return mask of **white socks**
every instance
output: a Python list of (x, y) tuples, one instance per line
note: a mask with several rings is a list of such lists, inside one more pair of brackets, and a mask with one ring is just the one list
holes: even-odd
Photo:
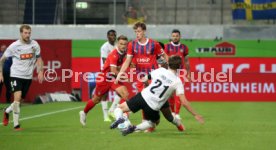
[(114, 111), (115, 119), (118, 120), (118, 119), (123, 117), (123, 112), (120, 108), (116, 108)]
[(148, 120), (147, 120), (145, 121), (144, 121), (138, 125), (137, 125), (135, 130), (146, 130), (147, 129), (155, 126), (155, 123), (152, 122)]
[(109, 112), (114, 112), (115, 109), (118, 105), (121, 99), (116, 93), (116, 96), (115, 96), (112, 104), (109, 109)]
[(5, 112), (7, 113), (11, 113), (13, 109), (14, 102), (7, 108), (6, 108)]
[(174, 117), (173, 121), (171, 123), (177, 126), (181, 125), (181, 121), (175, 117)]
[(106, 119), (108, 118), (108, 101), (101, 101), (103, 114), (105, 120)]
[(19, 121), (20, 109), (20, 102), (14, 102), (13, 105), (12, 109), (13, 107), (13, 117), (14, 127), (18, 126), (19, 125)]

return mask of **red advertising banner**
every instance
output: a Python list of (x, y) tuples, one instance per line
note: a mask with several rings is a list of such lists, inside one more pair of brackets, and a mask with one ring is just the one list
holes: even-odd
[[(194, 82), (185, 83), (185, 93), (188, 99), (192, 101), (276, 101), (276, 58), (190, 58), (191, 70), (194, 75)], [(128, 83), (125, 85), (129, 88), (130, 97), (134, 95), (137, 91), (136, 84), (135, 82), (133, 83)], [(98, 72), (99, 68), (99, 65), (88, 65), (90, 72)], [(227, 80), (220, 81), (215, 77), (219, 74), (222, 74), (226, 74)], [(94, 58), (88, 62), (95, 64), (99, 63), (99, 58)], [(203, 80), (199, 81), (199, 77), (204, 77), (206, 72), (210, 74), (205, 75), (207, 80)], [(214, 80), (212, 82), (210, 75), (212, 72), (214, 76)], [(81, 63), (81, 59), (78, 59), (77, 63)], [(113, 94), (110, 92), (111, 99)], [(78, 71), (86, 70), (84, 65), (84, 69)], [(89, 60), (84, 60), (87, 62)], [(233, 68), (230, 70), (228, 69)]]
[[(44, 62), (44, 71), (49, 70), (54, 72), (48, 74), (44, 74), (48, 77), (48, 80), (51, 79), (56, 79), (52, 81), (46, 81), (45, 81), (41, 84), (38, 83), (36, 69), (34, 72), (33, 82), (32, 83), (28, 93), (26, 97), (25, 102), (32, 102), (35, 98), (37, 95), (54, 92), (61, 91), (71, 93), (71, 79), (66, 79), (62, 82), (62, 69), (71, 69), (71, 59), (72, 57), (71, 52), (72, 54), (71, 45), (71, 40), (38, 40), (36, 41), (40, 44), (41, 50), (41, 55)], [(0, 40), (0, 44), (4, 44), (8, 46), (10, 44), (15, 40)], [(2, 90), (1, 98), (1, 102), (5, 102), (5, 96), (3, 91)]]
[(276, 73), (276, 58), (190, 58), (191, 70), (193, 71), (210, 72), (213, 67), (215, 72), (227, 72), (228, 68), (233, 68), (233, 73)]
[(83, 73), (90, 72), (99, 72), (100, 70), (100, 58), (72, 58), (72, 69), (74, 73), (73, 72), (72, 83), (72, 88), (80, 88), (80, 77), (81, 77)]
[[(198, 72), (210, 72), (214, 71), (215, 75), (220, 72), (225, 72), (233, 80), (230, 82), (220, 82), (216, 81), (210, 82), (193, 82), (185, 84), (185, 91), (188, 98), (192, 100), (201, 101), (276, 101), (276, 58), (203, 58), (197, 59), (192, 57), (190, 60), (191, 70), (198, 74)], [(229, 73), (231, 67), (232, 77)]]
[(185, 92), (188, 99), (195, 101), (276, 101), (276, 81), (275, 74), (233, 74), (232, 82), (216, 82), (218, 81), (210, 82), (191, 82), (185, 84)]

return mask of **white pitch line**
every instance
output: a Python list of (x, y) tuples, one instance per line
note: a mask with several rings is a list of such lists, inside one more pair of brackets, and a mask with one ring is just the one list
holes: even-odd
[[(78, 106), (80, 107), (76, 107), (65, 109), (52, 112), (40, 114), (32, 116), (27, 117), (20, 119), (20, 121), (27, 120), (31, 119), (38, 118), (51, 115), (63, 112), (65, 112), (81, 108), (82, 107), (84, 106)], [(3, 123), (0, 123), (1, 126)], [(9, 121), (12, 122), (14, 121)]]

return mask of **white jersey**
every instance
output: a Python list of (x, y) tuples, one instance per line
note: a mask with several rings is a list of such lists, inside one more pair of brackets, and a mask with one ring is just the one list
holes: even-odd
[(30, 40), (30, 43), (26, 44), (27, 43), (23, 43), (19, 40), (17, 40), (10, 45), (4, 53), (4, 56), (7, 57), (12, 57), (13, 62), (11, 68), (11, 72), (10, 76), (24, 79), (32, 79), (35, 66), (36, 59), (40, 57), (40, 47), (38, 43), (34, 40)]
[(102, 46), (100, 50), (101, 54), (101, 61), (100, 59), (101, 63), (101, 70), (103, 70), (104, 63), (102, 59), (103, 58), (107, 58), (107, 57), (110, 52), (116, 48), (115, 45), (111, 45), (108, 41), (106, 42), (102, 45)]
[(154, 110), (159, 111), (160, 109), (172, 94), (176, 91), (176, 95), (183, 94), (184, 94), (184, 88), (182, 83), (179, 77), (174, 73), (170, 70), (168, 70), (164, 68), (159, 68), (151, 72), (151, 78), (152, 80), (150, 85), (144, 89), (142, 90), (141, 94), (144, 99), (149, 106), (150, 107)]

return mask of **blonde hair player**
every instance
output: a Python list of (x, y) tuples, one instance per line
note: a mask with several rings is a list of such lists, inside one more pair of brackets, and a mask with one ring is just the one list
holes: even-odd
[(20, 39), (12, 43), (7, 49), (3, 55), (0, 60), (0, 82), (3, 82), (3, 65), (5, 61), (8, 57), (12, 57), (13, 62), (11, 68), (10, 78), (11, 84), (11, 89), (14, 96), (14, 102), (10, 106), (6, 108), (4, 112), (3, 123), (4, 126), (7, 126), (9, 122), (9, 113), (13, 112), (13, 122), (15, 131), (22, 130), (19, 123), (20, 109), (20, 101), (25, 98), (26, 95), (32, 82), (33, 72), (37, 65), (38, 80), (41, 84), (43, 80), (43, 61), (40, 54), (40, 47), (37, 41), (31, 39), (31, 26), (24, 24), (20, 26)]

